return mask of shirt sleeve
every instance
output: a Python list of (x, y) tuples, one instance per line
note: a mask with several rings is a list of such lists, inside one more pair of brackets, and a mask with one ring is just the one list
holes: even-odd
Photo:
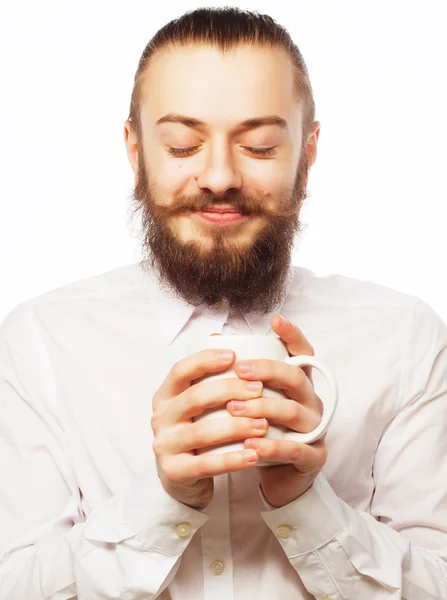
[(122, 495), (112, 497), (86, 518), (82, 510), (80, 493), (75, 480), (66, 446), (63, 425), (45, 360), (46, 352), (41, 342), (31, 308), (21, 305), (9, 315), (0, 328), (0, 600), (39, 600), (52, 598), (67, 600), (76, 596), (81, 600), (146, 598), (155, 599), (172, 580), (180, 564), (181, 557), (195, 533), (210, 518), (205, 514), (176, 501), (164, 491), (155, 468), (137, 478)]
[(420, 302), (415, 307), (413, 328), (408, 346), (402, 380), (403, 399), (400, 408), (378, 445), (373, 468), (375, 487), (370, 514), (353, 508), (339, 498), (320, 472), (310, 489), (298, 499), (279, 509), (272, 507), (259, 489), (267, 510), (260, 514), (277, 538), (308, 591), (318, 599), (327, 598), (333, 599), (358, 598), (365, 600), (422, 600), (446, 600), (447, 593), (447, 329), (439, 317), (426, 303)]

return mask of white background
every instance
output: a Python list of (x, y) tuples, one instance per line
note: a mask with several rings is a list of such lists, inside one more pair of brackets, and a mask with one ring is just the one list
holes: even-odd
[[(318, 157), (309, 181), (310, 196), (302, 214), (307, 227), (293, 261), (320, 274), (338, 273), (377, 282), (423, 298), (447, 321), (446, 215), (447, 195), (447, 75), (446, 3), (440, 0), (363, 2), (343, 0), (276, 2), (269, 1), (238, 2), (239, 7), (265, 12), (287, 27), (307, 62), (315, 96), (318, 120), (322, 123)], [(152, 35), (169, 20), (201, 5), (190, 2), (152, 2), (148, 0), (99, 1), (2, 0), (0, 7), (1, 126), (0, 151), (0, 322), (17, 303), (60, 285), (139, 260), (139, 246), (129, 218), (129, 196), (133, 187), (133, 177), (125, 152), (122, 126), (127, 117), (133, 80), (140, 55)], [(207, 6), (222, 6), (226, 3), (206, 2)]]

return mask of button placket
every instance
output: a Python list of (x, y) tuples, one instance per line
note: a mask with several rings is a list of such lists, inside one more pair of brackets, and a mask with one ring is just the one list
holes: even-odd
[(228, 475), (224, 474), (214, 478), (214, 496), (206, 511), (210, 518), (200, 531), (202, 543), (203, 562), (204, 592), (203, 600), (225, 600), (234, 596), (233, 584), (233, 573), (230, 532), (228, 497)]

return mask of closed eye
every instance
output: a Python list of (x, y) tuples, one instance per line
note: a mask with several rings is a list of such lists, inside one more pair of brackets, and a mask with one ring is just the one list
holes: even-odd
[[(254, 156), (269, 156), (275, 153), (275, 147), (260, 148), (246, 147), (242, 147)], [(196, 150), (201, 146), (196, 146), (194, 147), (184, 148), (180, 148), (168, 147), (168, 153), (174, 156), (189, 156)]]
[(193, 151), (199, 148), (199, 146), (195, 146), (197, 147), (183, 148), (185, 149), (178, 148), (168, 147), (168, 153), (174, 156), (186, 156), (190, 155)]
[(261, 148), (257, 148), (245, 147), (243, 148), (249, 151), (249, 152), (255, 156), (268, 156), (274, 154), (275, 148), (276, 147)]

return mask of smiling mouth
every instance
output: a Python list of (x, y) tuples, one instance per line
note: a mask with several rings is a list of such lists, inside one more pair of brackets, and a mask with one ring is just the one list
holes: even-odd
[(198, 215), (200, 218), (212, 223), (221, 224), (233, 223), (240, 220), (244, 218), (242, 214), (236, 210), (232, 208), (224, 209), (213, 209), (215, 208), (204, 211), (194, 211), (194, 214)]

